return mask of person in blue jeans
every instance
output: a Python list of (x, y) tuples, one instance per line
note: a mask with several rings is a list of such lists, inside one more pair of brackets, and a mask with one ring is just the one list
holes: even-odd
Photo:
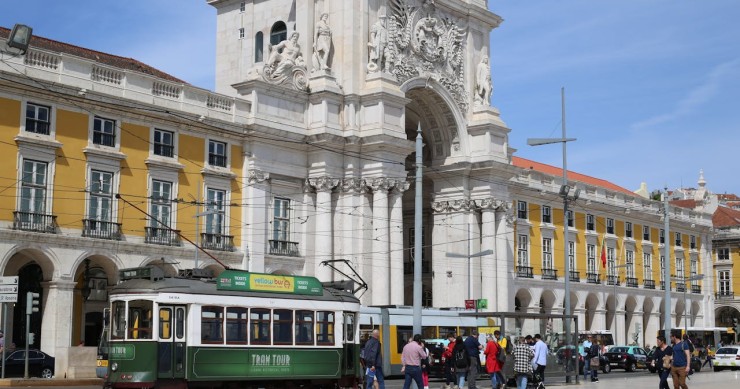
[(365, 362), (367, 367), (366, 382), (366, 389), (373, 389), (374, 381), (378, 381), (379, 389), (385, 389), (384, 382), (384, 377), (382, 369), (382, 361), (381, 344), (379, 341), (379, 330), (375, 329), (372, 333), (371, 337), (367, 342), (365, 346)]
[(673, 352), (672, 347), (668, 345), (664, 336), (660, 334), (656, 339), (657, 347), (653, 355), (653, 360), (652, 362), (658, 373), (660, 381), (659, 382), (659, 389), (670, 389), (667, 380), (670, 375), (671, 371), (670, 367), (665, 369), (663, 361), (665, 356), (672, 356)]

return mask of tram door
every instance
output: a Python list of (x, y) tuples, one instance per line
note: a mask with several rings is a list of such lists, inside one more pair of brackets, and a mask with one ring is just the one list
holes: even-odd
[(158, 379), (179, 378), (185, 378), (186, 366), (186, 330), (185, 326), (186, 310), (186, 306), (166, 305), (159, 305), (158, 348)]

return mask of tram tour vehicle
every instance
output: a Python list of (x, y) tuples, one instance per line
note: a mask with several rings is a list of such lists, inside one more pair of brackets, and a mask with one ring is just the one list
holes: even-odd
[(165, 277), (158, 267), (122, 269), (119, 275), (120, 282), (110, 290), (110, 321), (106, 386), (112, 388), (186, 388), (190, 387), (257, 388), (350, 388), (359, 385), (359, 300), (349, 291), (323, 284), (313, 277), (273, 275), (226, 269), (215, 279), (197, 270), (183, 272), (179, 277)]

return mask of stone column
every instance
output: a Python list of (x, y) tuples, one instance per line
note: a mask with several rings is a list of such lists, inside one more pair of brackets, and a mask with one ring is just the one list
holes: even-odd
[(390, 188), (394, 183), (392, 180), (385, 178), (376, 178), (372, 180), (371, 187), (373, 191), (373, 198), (372, 202), (373, 214), (373, 258), (372, 263), (373, 273), (371, 289), (372, 299), (372, 305), (386, 305), (390, 304), (390, 283), (389, 236), (389, 205), (388, 192)]
[(244, 268), (252, 272), (265, 272), (265, 253), (269, 250), (268, 241), (271, 231), (264, 232), (266, 228), (263, 226), (269, 226), (270, 194), (269, 186), (270, 180), (269, 174), (257, 169), (250, 169), (247, 175), (247, 186), (244, 191), (244, 195), (251, 207), (242, 207), (243, 217), (246, 225), (242, 230), (242, 241), (243, 249), (247, 257), (247, 266)]
[[(41, 334), (37, 334), (37, 339), (40, 339), (40, 348), (53, 356), (59, 353), (66, 354), (66, 349), (72, 345), (72, 333), (74, 294), (74, 288), (76, 284), (73, 280), (67, 280), (57, 279), (49, 282), (41, 283), (44, 289), (41, 298), (42, 305), (41, 309), (43, 314)], [(68, 366), (65, 361), (56, 360), (58, 367), (60, 362), (64, 362), (64, 367)]]
[(514, 310), (514, 299), (510, 297), (510, 292), (512, 280), (509, 274), (509, 269), (513, 269), (515, 258), (513, 251), (513, 246), (516, 239), (510, 224), (510, 214), (511, 210), (505, 205), (508, 203), (502, 203), (497, 208), (495, 215), (495, 256), (496, 278), (498, 282), (496, 293), (497, 311), (501, 312)]
[(299, 224), (300, 232), (300, 237), (299, 241), (303, 247), (301, 247), (301, 252), (305, 258), (304, 269), (304, 275), (313, 275), (316, 268), (316, 256), (314, 251), (315, 247), (316, 213), (316, 195), (313, 187), (307, 178), (303, 186), (303, 200), (301, 206), (303, 209), (303, 214), (306, 218), (304, 223)]
[(309, 183), (313, 186), (316, 191), (316, 218), (315, 239), (315, 255), (316, 259), (315, 268), (315, 275), (321, 282), (332, 281), (332, 271), (330, 267), (319, 265), (323, 261), (333, 259), (333, 242), (332, 209), (332, 191), (340, 181), (326, 176), (315, 178), (309, 178)]
[(362, 274), (359, 256), (362, 252), (362, 237), (363, 229), (361, 216), (363, 215), (362, 210), (362, 193), (366, 185), (364, 179), (356, 178), (347, 178), (342, 180), (341, 187), (341, 207), (342, 211), (339, 214), (342, 220), (341, 234), (342, 238), (338, 245), (341, 249), (341, 258), (348, 260), (359, 274)]
[[(389, 234), (390, 240), (390, 272), (391, 276), (390, 301), (391, 304), (400, 305), (404, 305), (404, 268), (403, 270), (404, 253), (403, 236), (404, 238), (402, 200), (403, 192), (409, 188), (409, 183), (404, 181), (397, 181), (391, 190)], [(417, 255), (421, 261), (422, 255)]]
[(493, 250), (492, 254), (481, 257), (481, 270), (483, 274), (482, 294), (482, 298), (488, 300), (488, 311), (499, 312), (503, 311), (499, 307), (498, 296), (499, 292), (499, 282), (501, 275), (497, 270), (498, 248), (496, 245), (496, 209), (498, 202), (493, 199), (485, 199), (480, 201), (480, 205), (482, 214), (481, 241), (481, 251), (489, 250)]

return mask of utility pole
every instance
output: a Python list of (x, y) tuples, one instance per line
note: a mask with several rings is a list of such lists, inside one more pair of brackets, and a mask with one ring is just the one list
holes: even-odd
[(664, 335), (666, 339), (670, 339), (670, 332), (671, 326), (670, 322), (671, 316), (671, 294), (670, 285), (671, 281), (670, 272), (670, 250), (668, 242), (669, 242), (669, 214), (668, 189), (666, 186), (663, 196), (664, 228), (664, 271), (663, 275), (664, 285)]
[(413, 334), (422, 334), (422, 317), (421, 313), (422, 309), (422, 262), (423, 258), (422, 235), (423, 230), (422, 219), (422, 194), (423, 142), (420, 121), (417, 127), (416, 145), (416, 156), (415, 160), (416, 166), (415, 189), (415, 213), (414, 248), (413, 303)]

